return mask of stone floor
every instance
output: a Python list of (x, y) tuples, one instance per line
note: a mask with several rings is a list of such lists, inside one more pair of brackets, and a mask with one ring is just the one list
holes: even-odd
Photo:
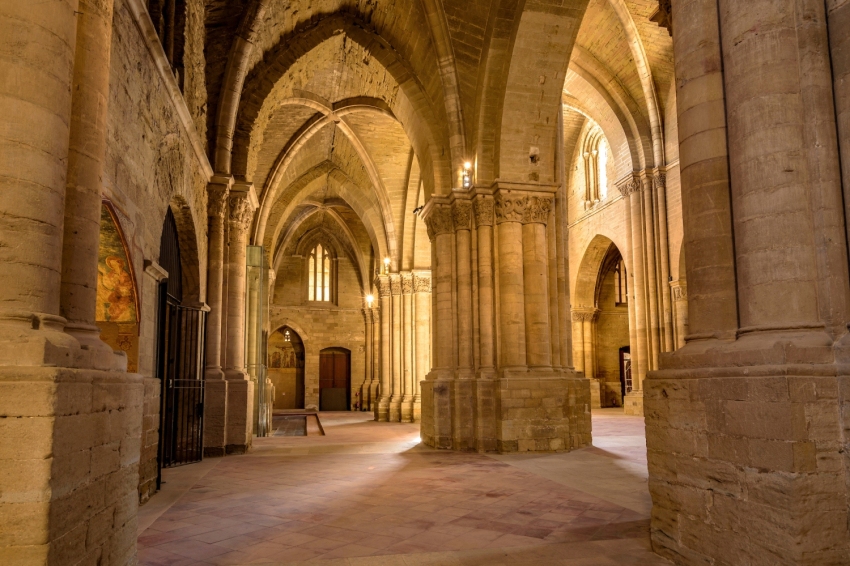
[(526, 455), (486, 455), (435, 451), (419, 446), (418, 425), (371, 422), (367, 413), (321, 413), (325, 436), (256, 438), (252, 454), (223, 458), (165, 471), (163, 490), (140, 510), (139, 556), (141, 565), (162, 566), (319, 563), (326, 566), (593, 565), (656, 565), (669, 564), (649, 551), (648, 525), (649, 507), (643, 420), (607, 410), (593, 414), (594, 446), (568, 454)]

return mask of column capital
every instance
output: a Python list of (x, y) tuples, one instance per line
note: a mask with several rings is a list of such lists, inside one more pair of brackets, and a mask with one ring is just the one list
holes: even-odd
[(432, 289), (432, 280), (431, 271), (413, 272), (413, 283), (414, 293), (431, 293)]
[(376, 277), (375, 284), (378, 290), (379, 297), (382, 298), (390, 296), (392, 293), (391, 289), (390, 276), (388, 275), (380, 275)]
[(572, 315), (573, 321), (579, 322), (580, 321), (587, 321), (591, 322), (595, 321), (598, 317), (601, 309), (595, 308), (582, 308), (580, 307), (572, 309)]
[(464, 230), (471, 230), (472, 206), (470, 202), (465, 200), (455, 200), (452, 204), (452, 218), (455, 231)]
[(228, 203), (229, 195), (234, 182), (233, 177), (225, 176), (213, 176), (207, 186), (208, 200), (208, 205), (207, 209), (209, 218), (224, 219)]
[(495, 205), (494, 198), (490, 195), (482, 195), (477, 195), (473, 201), (473, 206), (476, 226), (492, 226), (494, 222), (495, 210), (494, 212)]
[(529, 194), (509, 191), (505, 193), (499, 191), (495, 198), (495, 211), (497, 223), (512, 222), (519, 222), (526, 224), (538, 223), (547, 224), (553, 204), (553, 199), (550, 195)]
[(397, 273), (395, 274), (391, 274), (389, 275), (391, 290), (392, 295), (402, 295), (402, 276)]
[(409, 295), (413, 293), (414, 285), (414, 273), (409, 272), (401, 274), (402, 295)]
[(230, 189), (229, 200), (229, 221), (233, 227), (242, 232), (247, 232), (253, 219), (254, 212), (259, 208), (259, 203), (253, 184), (237, 183)]
[(633, 193), (642, 191), (642, 184), (638, 173), (633, 173), (628, 175), (616, 182), (617, 189), (618, 189), (625, 200)]
[(453, 233), (453, 222), (451, 206), (448, 202), (437, 201), (433, 196), (423, 213), (429, 237), (432, 241), (436, 236)]

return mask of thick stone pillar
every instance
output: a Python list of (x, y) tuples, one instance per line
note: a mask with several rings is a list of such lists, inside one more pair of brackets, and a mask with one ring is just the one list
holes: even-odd
[(717, 2), (713, 0), (679, 0), (673, 13), (679, 121), (690, 331), (685, 347), (663, 358), (661, 371), (650, 373), (646, 382), (647, 444), (653, 505), (652, 534), (654, 550), (682, 564), (737, 564), (743, 561), (793, 565), (844, 564), (850, 554), (846, 396), (849, 387), (850, 338), (847, 333), (848, 274), (844, 208), (838, 169), (838, 149), (824, 3), (784, 1)]
[(388, 275), (382, 275), (377, 278), (376, 285), (379, 291), (380, 311), (380, 345), (379, 349), (380, 369), (380, 383), (379, 398), (375, 414), (375, 420), (386, 423), (390, 418), (390, 400), (392, 393), (392, 360), (391, 356), (392, 340), (391, 336), (392, 324), (392, 295), (390, 279)]
[(208, 186), (208, 269), (207, 304), (211, 307), (207, 319), (205, 354), (206, 358), (204, 404), (204, 455), (208, 457), (220, 457), (226, 454), (227, 392), (228, 384), (222, 366), (223, 295), (226, 223), (230, 191), (233, 181), (232, 177), (215, 177)]
[(415, 346), (413, 328), (415, 324), (413, 317), (413, 273), (402, 273), (401, 278), (402, 294), (401, 298), (402, 306), (402, 330), (401, 334), (402, 356), (402, 383), (403, 395), (401, 403), (401, 422), (414, 422), (413, 409), (415, 393), (414, 382), (414, 350)]
[(225, 361), (225, 376), (228, 381), (227, 390), (226, 434), (227, 443), (225, 448), (227, 454), (240, 454), (250, 450), (253, 434), (253, 415), (254, 385), (248, 375), (246, 365), (245, 339), (247, 304), (246, 290), (248, 233), (258, 202), (252, 185), (236, 184), (230, 190), (228, 227), (229, 235), (227, 257), (227, 295)]
[[(142, 377), (126, 373), (126, 358), (100, 346), (97, 330), (84, 326), (94, 322), (95, 297), (86, 285), (96, 285), (101, 179), (92, 173), (102, 166), (106, 131), (103, 111), (91, 99), (101, 97), (108, 82), (112, 3), (66, 2), (35, 3), (27, 1), (7, 0), (0, 3), (0, 144), (0, 404), (0, 434), (6, 441), (0, 453), (3, 487), (0, 502), (0, 563), (58, 565), (99, 562), (105, 566), (133, 563), (136, 549), (139, 463), (144, 385)], [(71, 214), (86, 227), (79, 239), (65, 242), (69, 251), (94, 258), (92, 264), (64, 280), (81, 284), (81, 296), (62, 286), (66, 186), (70, 179), (83, 196), (75, 201), (81, 210)], [(70, 139), (78, 153), (85, 135), (91, 135), (91, 164), (74, 155), (74, 176), (68, 176)], [(66, 319), (59, 315), (67, 307), (75, 322), (66, 334)], [(82, 131), (90, 125), (99, 129), (90, 132)]]
[(403, 399), (403, 357), (402, 326), (402, 286), (401, 275), (396, 273), (389, 276), (391, 289), (391, 307), (389, 311), (391, 323), (390, 327), (391, 337), (389, 342), (391, 365), (391, 378), (390, 382), (391, 392), (389, 404), (389, 422), (401, 422), (401, 407)]
[(373, 335), (374, 327), (371, 307), (367, 307), (362, 310), (364, 321), (364, 333), (365, 365), (363, 385), (361, 389), (361, 410), (366, 411), (373, 411), (374, 376), (373, 371), (373, 347), (374, 339)]
[[(488, 189), (476, 188), (471, 191), (455, 191), (447, 197), (433, 197), (423, 212), (435, 250), (433, 267), (436, 275), (435, 352), (438, 362), (422, 385), (422, 440), (427, 445), (450, 449), (505, 452), (569, 450), (590, 443), (590, 395), (588, 382), (574, 371), (553, 364), (553, 324), (560, 325), (561, 296), (554, 300), (551, 293), (560, 293), (559, 284), (551, 284), (553, 264), (557, 272), (565, 261), (551, 261), (550, 250), (560, 251), (549, 240), (558, 234), (547, 226), (557, 216), (552, 212), (555, 186), (499, 183)], [(460, 345), (458, 357), (452, 356), (449, 342), (442, 352), (442, 332), (454, 329), (470, 328), (473, 345), (473, 379), (468, 379), (466, 348)], [(441, 285), (445, 280), (450, 299), (452, 288), (456, 289), (457, 307), (440, 309)], [(477, 294), (478, 333), (465, 320), (475, 312), (462, 306), (467, 296), (474, 300)], [(475, 218), (474, 231), (465, 217), (471, 199)], [(467, 257), (465, 249), (474, 236), (476, 253)], [(465, 270), (466, 259), (478, 261), (474, 269)], [(558, 328), (557, 337), (569, 336), (571, 331)], [(445, 211), (453, 211), (455, 217), (447, 223)]]
[(431, 368), (431, 272), (427, 271), (418, 271), (413, 274), (414, 294), (413, 298), (414, 314), (412, 319), (415, 344), (414, 398), (413, 409), (414, 420), (418, 422), (421, 418), (421, 385)]
[(370, 389), (370, 393), (371, 405), (370, 410), (377, 415), (381, 386), (381, 328), (380, 307), (376, 305), (370, 309), (370, 313), (372, 325), (372, 363), (371, 367), (372, 375), (372, 385)]

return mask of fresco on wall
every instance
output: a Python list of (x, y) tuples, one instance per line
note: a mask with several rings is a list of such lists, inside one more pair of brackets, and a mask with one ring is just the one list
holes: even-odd
[(298, 358), (292, 341), (287, 341), (283, 332), (278, 331), (272, 334), (269, 340), (268, 349), (269, 363), (268, 367), (272, 369), (285, 369), (298, 367)]
[(97, 321), (121, 323), (137, 322), (135, 287), (130, 265), (121, 235), (115, 222), (107, 207), (102, 205), (98, 268), (97, 303), (96, 316)]
[(126, 250), (122, 233), (106, 203), (102, 204), (98, 262), (96, 321), (101, 333), (101, 339), (115, 350), (125, 352), (127, 356), (128, 372), (134, 373), (138, 371), (139, 338), (136, 288), (131, 263)]

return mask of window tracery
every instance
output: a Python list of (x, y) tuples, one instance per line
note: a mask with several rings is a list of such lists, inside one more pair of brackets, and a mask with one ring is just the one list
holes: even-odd
[(332, 292), (333, 288), (332, 281), (333, 274), (331, 257), (327, 248), (321, 244), (317, 244), (310, 253), (308, 260), (308, 300), (316, 302), (330, 302), (332, 299)]
[(585, 209), (591, 208), (607, 198), (607, 168), (609, 157), (608, 145), (603, 132), (598, 126), (594, 126), (586, 133), (582, 147), (581, 157), (583, 162), (585, 184), (582, 198)]

